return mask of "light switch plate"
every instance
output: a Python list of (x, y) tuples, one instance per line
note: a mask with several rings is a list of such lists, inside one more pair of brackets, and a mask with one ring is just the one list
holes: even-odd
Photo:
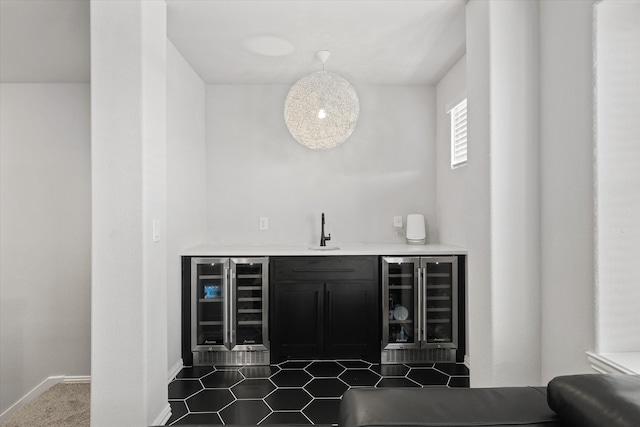
[(403, 217), (401, 216), (394, 216), (394, 218), (393, 223), (395, 228), (402, 228), (403, 226)]

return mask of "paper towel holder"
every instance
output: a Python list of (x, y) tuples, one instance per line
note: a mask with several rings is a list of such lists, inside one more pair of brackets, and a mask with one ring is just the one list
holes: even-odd
[(422, 245), (426, 244), (426, 239), (425, 220), (424, 215), (420, 214), (407, 214), (406, 231), (406, 236), (407, 244), (413, 244)]

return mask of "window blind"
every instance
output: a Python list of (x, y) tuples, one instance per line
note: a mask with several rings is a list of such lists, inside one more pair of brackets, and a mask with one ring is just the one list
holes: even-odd
[(451, 126), (451, 167), (454, 168), (466, 164), (467, 160), (467, 99), (464, 99), (450, 110)]

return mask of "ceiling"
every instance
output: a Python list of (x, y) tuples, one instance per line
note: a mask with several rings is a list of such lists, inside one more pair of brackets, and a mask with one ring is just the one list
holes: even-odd
[[(324, 69), (343, 75), (354, 84), (434, 85), (465, 54), (465, 0), (176, 0), (167, 0), (168, 37), (206, 83), (217, 84), (290, 84), (305, 74), (322, 69), (322, 64), (315, 56), (316, 50), (328, 50), (332, 53)], [(90, 78), (89, 13), (89, 0), (0, 0), (0, 82), (88, 82)]]
[[(318, 0), (278, 1), (249, 0), (237, 1), (168, 0), (168, 36), (185, 58), (207, 83), (292, 83), (305, 74), (321, 69), (321, 62), (314, 57), (317, 50), (328, 50), (333, 52), (324, 69), (340, 73), (354, 83), (413, 85), (435, 84), (465, 52), (465, 0), (367, 1), (363, 0), (341, 1)], [(252, 37), (276, 37), (292, 43), (294, 49), (293, 53), (283, 56), (267, 56), (255, 53), (244, 46)]]

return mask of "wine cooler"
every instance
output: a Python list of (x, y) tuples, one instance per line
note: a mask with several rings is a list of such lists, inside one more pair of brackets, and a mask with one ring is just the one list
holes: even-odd
[(456, 351), (458, 344), (458, 259), (455, 255), (441, 257), (382, 257), (383, 302), (382, 363), (431, 362), (447, 362), (456, 360)]
[(238, 365), (269, 364), (268, 321), (268, 257), (259, 258), (191, 258), (191, 347), (194, 365)]

